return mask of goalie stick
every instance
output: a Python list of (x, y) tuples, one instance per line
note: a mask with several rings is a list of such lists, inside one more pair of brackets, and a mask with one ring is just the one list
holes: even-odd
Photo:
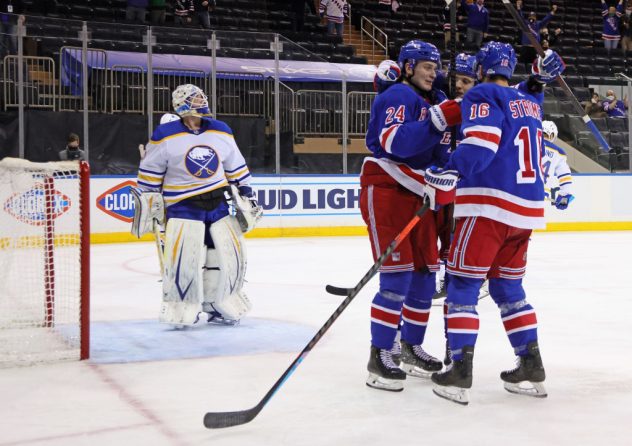
[(413, 228), (418, 223), (422, 216), (429, 207), (426, 201), (423, 206), (418, 210), (413, 218), (399, 234), (395, 238), (372, 266), (357, 284), (354, 288), (348, 288), (338, 287), (331, 285), (326, 285), (326, 291), (331, 294), (335, 295), (346, 296), (353, 298), (371, 279), (376, 274), (387, 258), (399, 245), (408, 235)]
[[(595, 124), (585, 112), (584, 108), (581, 105), (564, 79), (559, 74), (556, 79), (557, 83), (563, 89), (573, 105), (577, 114), (580, 116), (597, 141), (601, 146), (604, 152), (609, 152), (610, 148), (608, 144), (597, 128)], [(515, 21), (523, 32), (526, 34), (531, 44), (539, 56), (543, 58), (545, 57), (545, 53), (542, 47), (535, 37), (530, 31), (515, 7), (509, 0), (502, 0), (502, 2), (506, 7)]]
[(254, 419), (295, 370), (307, 355), (356, 296), (360, 290), (370, 279), (393, 251), (401, 242), (418, 222), (423, 214), (428, 208), (428, 204), (424, 204), (417, 212), (414, 217), (392, 242), (365, 276), (351, 291), (330, 317), (309, 342), (257, 405), (249, 409), (237, 411), (221, 412), (207, 412), (204, 417), (204, 426), (210, 429), (224, 428), (248, 423)]

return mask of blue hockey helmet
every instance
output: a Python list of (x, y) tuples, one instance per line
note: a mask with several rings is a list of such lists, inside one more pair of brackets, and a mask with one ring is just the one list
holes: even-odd
[(482, 76), (493, 75), (501, 75), (509, 80), (512, 76), (517, 62), (516, 52), (510, 44), (492, 41), (485, 44), (477, 54), (476, 59), (478, 63), (482, 68)]
[(476, 74), (478, 64), (476, 56), (465, 54), (467, 53), (461, 53), (456, 56), (455, 61), (455, 70), (456, 74), (467, 76), (476, 79), (477, 73)]
[(441, 68), (441, 56), (439, 51), (435, 45), (418, 40), (412, 40), (401, 47), (398, 59), (398, 63), (403, 72), (405, 72), (405, 64), (409, 63), (412, 68), (420, 61), (429, 61), (437, 64), (437, 68)]

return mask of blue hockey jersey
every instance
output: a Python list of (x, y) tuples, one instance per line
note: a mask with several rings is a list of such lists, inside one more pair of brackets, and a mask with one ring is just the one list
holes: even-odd
[(398, 83), (377, 96), (372, 106), (366, 139), (366, 144), (373, 157), (366, 158), (364, 162), (376, 162), (400, 184), (415, 193), (423, 196), (423, 171), (432, 165), (442, 166), (448, 158), (447, 154), (450, 149), (450, 131), (439, 132), (432, 126), (428, 108), (446, 99), (445, 93), (437, 89), (433, 91), (435, 100), (431, 104), (406, 84)]
[(456, 169), (460, 174), (454, 212), (455, 217), (482, 216), (519, 228), (532, 229), (544, 227), (544, 187), (540, 161), (543, 154), (542, 107), (543, 94), (529, 95), (521, 89), (505, 87), (491, 83), (483, 83), (466, 92), (462, 105), (463, 122), (461, 128), (461, 140), (445, 169)]

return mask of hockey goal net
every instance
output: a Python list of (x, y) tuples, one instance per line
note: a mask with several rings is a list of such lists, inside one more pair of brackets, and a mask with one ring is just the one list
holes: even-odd
[(85, 161), (72, 161), (36, 163), (14, 158), (6, 158), (0, 161), (0, 367), (16, 366), (75, 359), (86, 359), (89, 355), (89, 168)]

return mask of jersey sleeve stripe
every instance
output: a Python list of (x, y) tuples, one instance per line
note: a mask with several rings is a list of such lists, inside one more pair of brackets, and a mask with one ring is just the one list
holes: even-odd
[(138, 180), (143, 182), (147, 184), (154, 184), (158, 185), (162, 184), (163, 178), (164, 177), (158, 177), (139, 174), (137, 178), (138, 178)]
[(487, 140), (476, 137), (467, 137), (460, 142), (464, 145), (469, 145), (476, 146), (488, 149), (496, 153), (498, 149), (498, 144)]
[(227, 174), (231, 174), (246, 167), (247, 167), (245, 163), (233, 169), (225, 169), (225, 171)]
[(383, 149), (388, 153), (392, 153), (391, 148), (392, 142), (396, 134), (398, 129), (402, 124), (396, 124), (382, 130), (380, 137), (380, 143)]
[(163, 176), (166, 174), (166, 171), (160, 172), (150, 170), (141, 168), (139, 168), (139, 172), (141, 173), (148, 174), (151, 176), (153, 175), (162, 177)]

